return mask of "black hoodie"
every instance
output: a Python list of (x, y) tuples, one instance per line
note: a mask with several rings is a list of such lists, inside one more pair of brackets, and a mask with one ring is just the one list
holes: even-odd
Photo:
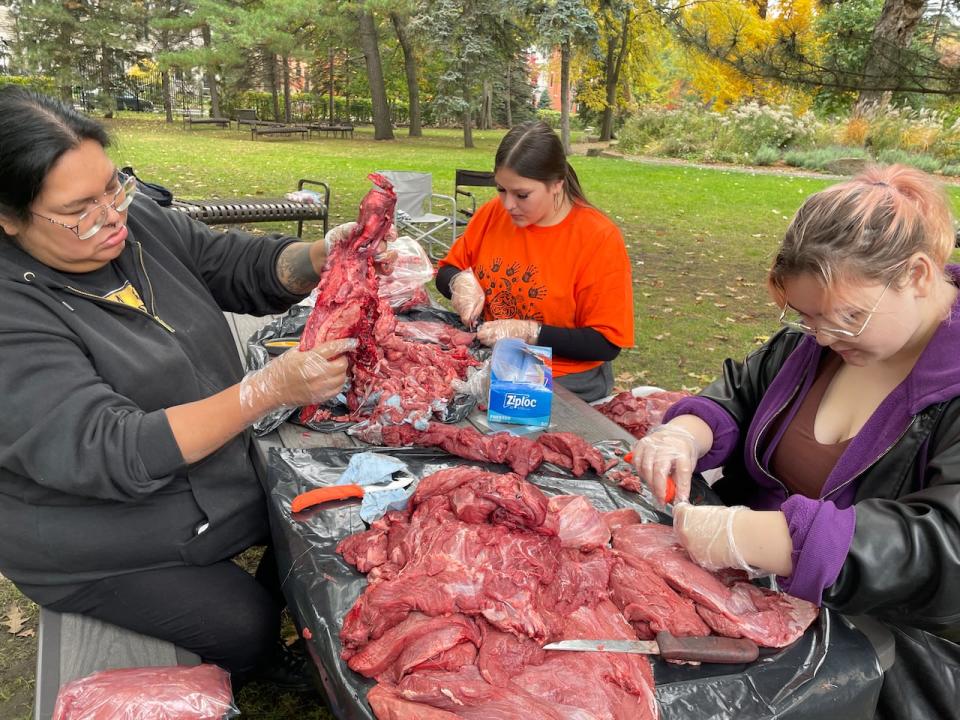
[(296, 237), (257, 237), (238, 231), (218, 232), (143, 198), (136, 198), (128, 213), (129, 237), (115, 267), (138, 289), (147, 311), (99, 298), (79, 283), (35, 260), (8, 239), (0, 239), (0, 571), (37, 602), (52, 602), (73, 592), (80, 583), (137, 570), (187, 564), (202, 565), (225, 559), (268, 537), (265, 502), (250, 455), (252, 436), (246, 431), (200, 462), (187, 466), (174, 438), (163, 409), (208, 397), (239, 381), (244, 372), (223, 311), (260, 315), (282, 311), (300, 298), (284, 290), (275, 273), (277, 254)]

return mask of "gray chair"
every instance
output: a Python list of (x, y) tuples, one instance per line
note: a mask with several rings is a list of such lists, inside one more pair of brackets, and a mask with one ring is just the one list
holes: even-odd
[[(432, 192), (432, 175), (428, 173), (403, 171), (380, 171), (393, 184), (397, 199), (394, 222), (399, 235), (406, 234), (424, 244), (430, 257), (435, 260), (443, 256), (455, 239), (455, 220), (456, 204), (453, 197)], [(438, 252), (435, 248), (441, 248), (443, 252)], [(443, 207), (448, 208), (444, 214)]]
[(96, 671), (116, 668), (184, 665), (191, 666), (201, 663), (198, 656), (171, 643), (142, 635), (86, 616), (58, 613), (41, 607), (40, 614), (34, 710), (34, 720), (51, 720), (60, 687), (69, 681), (86, 676)]

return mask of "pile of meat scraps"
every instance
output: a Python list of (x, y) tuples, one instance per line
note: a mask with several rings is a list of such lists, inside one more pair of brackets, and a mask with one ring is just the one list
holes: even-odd
[(528, 718), (639, 720), (658, 717), (651, 666), (644, 655), (543, 651), (543, 644), (563, 639), (649, 639), (662, 629), (679, 636), (716, 635), (750, 638), (763, 647), (784, 647), (799, 638), (819, 612), (811, 603), (750, 585), (739, 572), (711, 573), (691, 562), (669, 526), (641, 523), (633, 509), (600, 513), (583, 496), (546, 497), (537, 487), (513, 473), (499, 474), (466, 465), (433, 473), (420, 482), (406, 512), (389, 512), (367, 531), (347, 537), (337, 547), (345, 560), (367, 575), (368, 586), (345, 617), (341, 628), (342, 656), (354, 671), (379, 681), (366, 698), (380, 720)]
[[(456, 344), (451, 348), (407, 340), (396, 333), (397, 320), (388, 303), (378, 295), (378, 279), (374, 266), (374, 257), (381, 242), (385, 239), (393, 219), (396, 196), (389, 181), (377, 173), (368, 177), (378, 186), (368, 192), (361, 203), (358, 221), (350, 235), (332, 248), (318, 286), (315, 305), (308, 318), (300, 342), (300, 350), (312, 349), (318, 343), (349, 337), (358, 338), (359, 344), (352, 356), (347, 404), (351, 415), (373, 416), (389, 423), (407, 422), (422, 426), (436, 413), (441, 414), (454, 394), (451, 381), (464, 378), (468, 367), (480, 364), (468, 353), (465, 344)], [(314, 405), (301, 409), (300, 422), (320, 422), (330, 417), (330, 410)]]
[(638, 438), (644, 437), (651, 428), (661, 423), (664, 415), (671, 406), (682, 398), (690, 396), (690, 393), (681, 391), (657, 391), (641, 397), (634, 396), (629, 390), (616, 395), (606, 402), (595, 406), (597, 410)]

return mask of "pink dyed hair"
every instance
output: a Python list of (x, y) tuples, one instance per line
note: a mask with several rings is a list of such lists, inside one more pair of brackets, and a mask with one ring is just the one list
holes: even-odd
[(811, 274), (819, 278), (828, 293), (835, 293), (847, 284), (883, 283), (895, 280), (905, 267), (905, 262), (913, 253), (924, 252), (942, 271), (955, 245), (955, 231), (948, 198), (941, 184), (923, 172), (903, 165), (870, 167), (852, 179), (832, 186), (809, 197), (797, 212), (789, 225), (768, 276), (768, 288), (779, 305), (784, 301), (783, 283), (785, 279), (803, 274)]

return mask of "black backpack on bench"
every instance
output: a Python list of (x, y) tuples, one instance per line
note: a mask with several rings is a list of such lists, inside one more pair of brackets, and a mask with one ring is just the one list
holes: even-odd
[(171, 205), (173, 201), (173, 193), (165, 187), (156, 183), (146, 182), (139, 178), (135, 173), (132, 167), (126, 166), (119, 171), (125, 175), (137, 178), (137, 192), (155, 201), (158, 205), (166, 207)]

